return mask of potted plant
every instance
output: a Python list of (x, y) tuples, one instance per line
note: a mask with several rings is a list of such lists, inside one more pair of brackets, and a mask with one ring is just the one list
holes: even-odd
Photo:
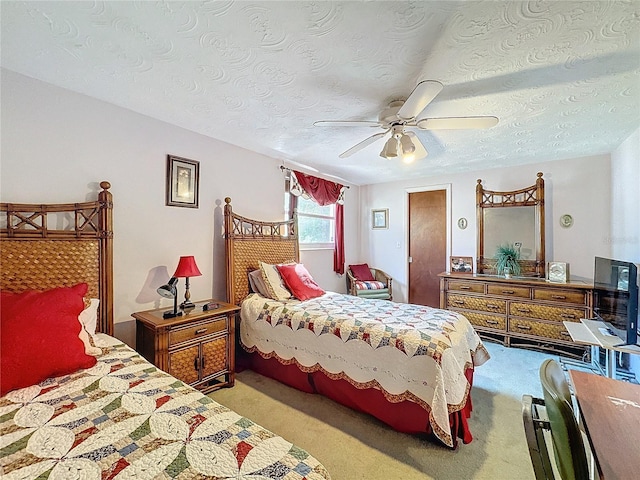
[(520, 253), (519, 249), (513, 244), (506, 244), (498, 246), (495, 254), (496, 262), (496, 270), (498, 275), (503, 275), (507, 278), (509, 278), (513, 275), (519, 276), (521, 272), (521, 268), (519, 263)]

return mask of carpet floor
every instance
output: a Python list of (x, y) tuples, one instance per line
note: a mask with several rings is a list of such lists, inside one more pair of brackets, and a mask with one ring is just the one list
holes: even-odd
[(558, 356), (516, 348), (508, 348), (486, 340), (485, 344), (491, 355), (491, 359), (475, 370), (472, 396), (474, 409), (469, 423), (474, 439), (469, 445), (460, 444), (456, 450), (449, 449), (427, 438), (399, 433), (366, 414), (356, 412), (318, 395), (303, 393), (248, 370), (238, 373), (234, 388), (219, 390), (210, 394), (211, 398), (305, 449), (322, 462), (335, 480), (400, 480), (533, 479), (534, 475), (524, 435), (521, 411), (521, 398), (524, 393), (542, 397), (537, 370), (544, 359)]

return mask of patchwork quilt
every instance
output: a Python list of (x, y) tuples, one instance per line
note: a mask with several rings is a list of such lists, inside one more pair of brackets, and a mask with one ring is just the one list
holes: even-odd
[(250, 479), (313, 480), (330, 479), (329, 474), (319, 462), (305, 451), (223, 406), (171, 376), (157, 369), (127, 346), (111, 340), (94, 367), (9, 393), (0, 399), (0, 476), (3, 480), (24, 479), (65, 479), (76, 478), (101, 480), (120, 479)]
[(324, 296), (302, 302), (296, 301), (274, 301), (255, 294), (249, 295), (242, 303), (240, 332), (241, 344), (246, 351), (258, 353), (265, 358), (275, 357), (283, 364), (296, 363), (303, 371), (312, 372), (321, 370), (331, 378), (347, 380), (358, 388), (376, 387), (382, 389), (387, 399), (396, 402), (408, 399), (429, 410), (432, 430), (446, 445), (453, 446), (449, 414), (460, 410), (465, 406), (471, 386), (465, 375), (466, 370), (482, 364), (490, 357), (469, 321), (460, 313), (418, 305), (398, 303), (327, 292)]

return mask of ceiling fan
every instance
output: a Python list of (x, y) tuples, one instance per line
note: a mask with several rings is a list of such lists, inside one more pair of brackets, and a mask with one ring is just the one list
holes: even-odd
[(498, 123), (498, 118), (493, 116), (446, 117), (438, 118), (416, 118), (434, 99), (443, 90), (443, 85), (439, 82), (431, 80), (426, 80), (419, 83), (405, 101), (400, 100), (392, 101), (387, 108), (380, 113), (377, 121), (315, 121), (313, 126), (343, 127), (376, 127), (384, 129), (384, 132), (377, 133), (365, 139), (339, 155), (340, 158), (346, 158), (365, 148), (380, 139), (390, 134), (379, 156), (389, 159), (401, 157), (407, 164), (416, 159), (427, 157), (428, 153), (422, 143), (413, 131), (407, 129), (407, 127), (425, 130), (452, 129), (483, 129), (492, 127)]

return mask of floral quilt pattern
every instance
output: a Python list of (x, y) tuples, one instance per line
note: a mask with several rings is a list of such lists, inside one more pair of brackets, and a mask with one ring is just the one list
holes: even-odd
[(392, 346), (410, 356), (429, 355), (439, 362), (443, 351), (451, 346), (449, 333), (455, 330), (460, 322), (460, 315), (451, 311), (411, 304), (398, 303), (382, 300), (363, 299), (355, 296), (334, 294), (327, 294), (317, 298), (302, 302), (287, 302), (265, 301), (263, 308), (257, 319), (266, 321), (272, 325), (285, 324), (294, 330), (305, 329), (311, 330), (317, 335), (331, 334), (340, 337), (345, 343), (355, 339), (361, 340), (376, 348)]
[(101, 480), (174, 478), (179, 479), (206, 478), (218, 480), (235, 479), (325, 480), (330, 478), (324, 467), (311, 455), (172, 377), (157, 369), (124, 344), (116, 344), (104, 349), (95, 367), (66, 376), (47, 380), (41, 384), (10, 392), (0, 400), (0, 475), (4, 480), (25, 479), (63, 479), (76, 478)]
[(484, 364), (490, 357), (470, 322), (460, 313), (418, 305), (398, 303), (328, 292), (322, 296), (306, 301), (274, 301), (255, 294), (249, 295), (242, 303), (240, 330), (240, 342), (244, 350), (257, 353), (264, 358), (275, 358), (282, 364), (296, 364), (303, 372), (321, 371), (330, 378), (346, 380), (357, 388), (379, 388), (390, 402), (410, 400), (429, 412), (430, 429), (447, 445), (454, 446), (449, 414), (465, 408), (471, 385), (466, 375), (467, 369)]

